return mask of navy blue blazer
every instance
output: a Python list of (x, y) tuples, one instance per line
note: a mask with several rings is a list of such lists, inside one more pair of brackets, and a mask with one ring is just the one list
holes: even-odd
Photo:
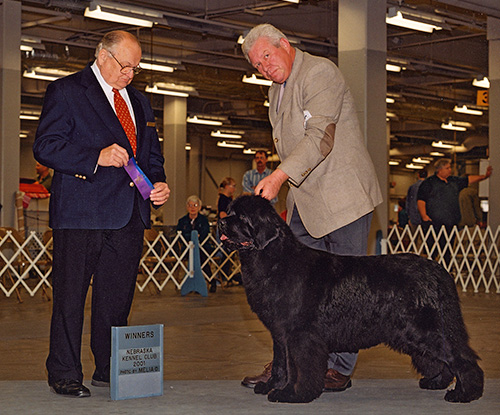
[[(132, 182), (124, 168), (96, 166), (101, 150), (115, 143), (126, 149), (132, 158), (133, 152), (127, 137), (116, 115), (89, 64), (82, 71), (53, 82), (48, 86), (33, 148), (35, 158), (42, 164), (54, 169), (50, 203), (50, 226), (54, 229), (118, 229), (126, 225), (130, 220), (135, 199), (137, 200), (141, 218), (146, 227), (150, 227), (150, 200), (144, 201)], [(153, 183), (165, 181), (164, 160), (155, 125), (154, 115), (147, 98), (134, 88), (128, 85), (127, 89), (134, 111), (137, 129), (137, 163)]]

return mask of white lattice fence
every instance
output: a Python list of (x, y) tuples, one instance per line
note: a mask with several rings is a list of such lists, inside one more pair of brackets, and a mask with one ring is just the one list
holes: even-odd
[[(26, 239), (13, 229), (2, 228), (0, 235), (0, 288), (6, 297), (16, 294), (20, 302), (24, 289), (32, 297), (40, 290), (51, 289), (50, 276), (52, 269), (52, 237), (44, 242), (36, 232), (31, 232)], [(181, 288), (189, 274), (189, 252), (190, 244), (185, 240), (180, 232), (172, 238), (161, 232), (156, 232), (152, 238), (145, 237), (143, 254), (140, 263), (138, 272), (137, 287), (141, 292), (148, 287), (162, 291), (168, 283), (174, 284), (177, 289)], [(200, 251), (204, 260), (202, 264), (202, 272), (208, 282), (215, 278), (222, 282), (227, 282), (240, 272), (240, 264), (236, 252), (226, 252), (222, 245), (210, 234), (205, 240), (200, 242)], [(206, 273), (207, 265), (211, 270), (211, 276)]]
[(476, 293), (482, 291), (500, 293), (500, 262), (499, 257), (500, 235), (500, 226), (495, 232), (489, 227), (482, 229), (478, 227), (466, 227), (460, 230), (455, 226), (449, 234), (444, 227), (437, 230), (431, 226), (426, 232), (420, 226), (413, 230), (408, 226), (403, 229), (394, 226), (390, 231), (388, 237), (385, 241), (388, 254), (403, 252), (412, 252), (436, 260), (444, 266), (455, 279), (456, 283), (464, 292), (471, 288)]

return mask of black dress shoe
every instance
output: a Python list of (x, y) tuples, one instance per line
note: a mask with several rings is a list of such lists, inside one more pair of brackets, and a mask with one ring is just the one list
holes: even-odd
[(86, 387), (78, 380), (66, 379), (62, 379), (54, 382), (50, 382), (49, 385), (54, 393), (70, 397), (79, 397), (77, 398), (90, 397), (91, 395), (90, 390)]

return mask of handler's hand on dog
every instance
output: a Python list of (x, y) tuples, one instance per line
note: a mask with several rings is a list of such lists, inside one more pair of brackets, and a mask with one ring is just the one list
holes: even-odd
[(270, 176), (268, 176), (261, 180), (255, 188), (255, 194), (263, 197), (269, 200), (271, 200), (277, 196), (280, 189), (283, 183), (290, 177), (280, 169), (276, 169)]

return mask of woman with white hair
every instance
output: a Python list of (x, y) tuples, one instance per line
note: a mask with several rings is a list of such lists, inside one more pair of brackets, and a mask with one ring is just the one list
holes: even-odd
[[(202, 203), (199, 197), (195, 195), (192, 195), (187, 198), (186, 204), (187, 214), (179, 219), (176, 229), (177, 231), (181, 231), (184, 238), (188, 243), (191, 239), (191, 232), (194, 230), (198, 231), (198, 237), (200, 244), (206, 239), (210, 232), (210, 228), (208, 220), (204, 215), (200, 214)], [(210, 278), (212, 274), (209, 262), (203, 268), (203, 272)], [(216, 281), (214, 277), (210, 282), (210, 292), (216, 292)], [(207, 256), (200, 248), (200, 261), (202, 265), (206, 261)], [(208, 243), (204, 245), (206, 250), (211, 244)]]

